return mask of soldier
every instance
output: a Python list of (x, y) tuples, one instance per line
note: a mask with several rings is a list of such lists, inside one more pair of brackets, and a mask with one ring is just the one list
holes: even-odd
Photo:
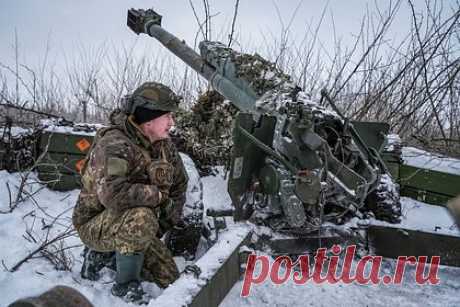
[(174, 227), (183, 226), (181, 218), (188, 178), (179, 154), (169, 137), (169, 130), (174, 124), (172, 112), (176, 111), (179, 98), (167, 87), (159, 83), (149, 82), (140, 86), (127, 100), (125, 111), (115, 111), (110, 115), (111, 126), (98, 131), (82, 171), (82, 188), (73, 215), (73, 223), (86, 247), (84, 263), (82, 269), (82, 278), (98, 279), (97, 273), (105, 265), (100, 262), (110, 258), (110, 252), (115, 252), (116, 264), (116, 279), (111, 291), (113, 295), (121, 297), (128, 301), (141, 302), (145, 293), (140, 285), (141, 277), (145, 280), (154, 282), (163, 289), (178, 278), (179, 274), (171, 253), (160, 239), (163, 234)]

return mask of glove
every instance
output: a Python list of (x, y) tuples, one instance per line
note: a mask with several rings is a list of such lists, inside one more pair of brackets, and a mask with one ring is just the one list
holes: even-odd
[(150, 180), (153, 185), (156, 185), (162, 194), (162, 198), (165, 199), (168, 197), (170, 188), (173, 183), (174, 167), (168, 162), (164, 160), (160, 160), (156, 161), (152, 161), (149, 165), (147, 170)]
[(185, 226), (182, 220), (179, 218), (177, 216), (174, 204), (174, 201), (168, 198), (160, 204), (159, 210), (159, 222), (161, 230), (164, 233), (174, 228), (178, 227), (180, 228)]
[(174, 256), (182, 256), (186, 258), (186, 260), (193, 260), (201, 237), (202, 229), (202, 224), (195, 224), (187, 225), (183, 224), (183, 227), (176, 227), (172, 228), (166, 241), (167, 248), (173, 253)]

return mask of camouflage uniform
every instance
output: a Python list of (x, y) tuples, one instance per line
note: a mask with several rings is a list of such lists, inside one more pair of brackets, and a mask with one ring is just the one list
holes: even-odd
[[(121, 111), (111, 114), (111, 126), (98, 131), (82, 174), (83, 187), (73, 214), (73, 223), (85, 245), (97, 251), (117, 251), (123, 254), (143, 252), (145, 256), (141, 275), (145, 280), (154, 282), (164, 288), (178, 278), (178, 270), (170, 252), (159, 238), (167, 230), (180, 221), (185, 198), (188, 178), (181, 159), (175, 147), (169, 139), (158, 141), (152, 144), (140, 131), (138, 126)], [(169, 162), (174, 168), (173, 183), (167, 192), (161, 188), (151, 183), (147, 170), (150, 163), (162, 158)]]

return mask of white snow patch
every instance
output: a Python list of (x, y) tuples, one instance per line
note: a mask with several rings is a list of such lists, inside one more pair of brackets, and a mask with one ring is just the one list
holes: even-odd
[(387, 151), (391, 152), (395, 150), (396, 148), (400, 148), (402, 143), (401, 139), (398, 134), (390, 134), (386, 136), (386, 144), (384, 148), (384, 151)]
[(203, 196), (204, 201), (205, 209), (211, 208), (215, 210), (225, 210), (232, 209), (232, 202), (230, 197), (227, 191), (227, 186), (228, 178), (225, 178), (225, 173), (224, 168), (220, 166), (221, 167), (217, 167), (217, 174), (214, 176), (206, 176), (201, 179), (204, 187), (205, 187)]
[[(407, 266), (402, 285), (361, 285), (353, 283), (347, 285), (343, 283), (331, 284), (326, 283), (316, 284), (310, 280), (302, 285), (295, 284), (291, 278), (284, 284), (276, 285), (271, 282), (269, 274), (266, 281), (258, 285), (252, 285), (250, 295), (245, 298), (240, 295), (244, 281), (238, 281), (220, 305), (220, 307), (249, 306), (255, 307), (276, 306), (290, 307), (295, 306), (356, 306), (360, 307), (375, 306), (381, 307), (394, 306), (407, 306), (411, 307), (426, 306), (452, 307), (459, 306), (458, 292), (460, 288), (460, 268), (441, 266), (438, 273), (440, 284), (436, 285), (417, 285), (414, 279), (415, 271), (414, 267)], [(395, 261), (390, 259), (384, 259), (382, 263), (381, 274), (386, 275), (395, 273)], [(256, 262), (254, 276), (259, 276), (261, 269), (260, 262)], [(279, 276), (284, 276), (285, 269), (281, 267), (279, 271)], [(356, 260), (352, 266), (352, 275), (356, 266)], [(269, 258), (270, 263), (273, 264), (273, 259)]]
[(402, 211), (402, 216), (401, 223), (397, 224), (392, 224), (373, 219), (370, 224), (377, 225), (384, 225), (390, 227), (404, 228), (404, 229), (425, 231), (426, 232), (442, 234), (458, 236), (460, 237), (460, 230), (446, 208), (441, 206), (431, 205), (417, 201), (407, 197), (401, 197)]
[[(29, 128), (24, 128), (16, 126), (12, 126), (11, 129), (11, 136), (14, 137), (31, 134), (33, 131), (33, 129)], [(3, 135), (5, 128), (0, 128), (0, 136)]]
[(402, 157), (405, 162), (403, 163), (414, 167), (443, 172), (456, 175), (460, 175), (460, 160), (452, 158), (434, 154), (423, 150), (412, 147), (402, 147)]
[(192, 215), (199, 210), (203, 211), (203, 185), (201, 179), (193, 161), (190, 157), (183, 153), (179, 153), (187, 172), (189, 179), (186, 195), (186, 201), (184, 205), (183, 214), (184, 217)]
[(60, 124), (59, 119), (46, 119), (40, 121), (40, 126), (44, 128), (42, 129), (47, 132), (66, 134), (84, 135), (89, 136), (94, 136), (97, 130), (106, 126), (99, 124), (79, 123), (75, 123), (72, 125), (64, 125)]

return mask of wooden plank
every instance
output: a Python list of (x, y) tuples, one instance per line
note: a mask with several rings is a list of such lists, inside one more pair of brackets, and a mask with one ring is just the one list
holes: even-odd
[(368, 237), (370, 246), (375, 250), (375, 254), (381, 256), (397, 259), (400, 256), (428, 256), (429, 258), (433, 256), (440, 256), (441, 264), (446, 265), (460, 267), (460, 237), (443, 234), (439, 234), (414, 230), (372, 225), (368, 229)]

